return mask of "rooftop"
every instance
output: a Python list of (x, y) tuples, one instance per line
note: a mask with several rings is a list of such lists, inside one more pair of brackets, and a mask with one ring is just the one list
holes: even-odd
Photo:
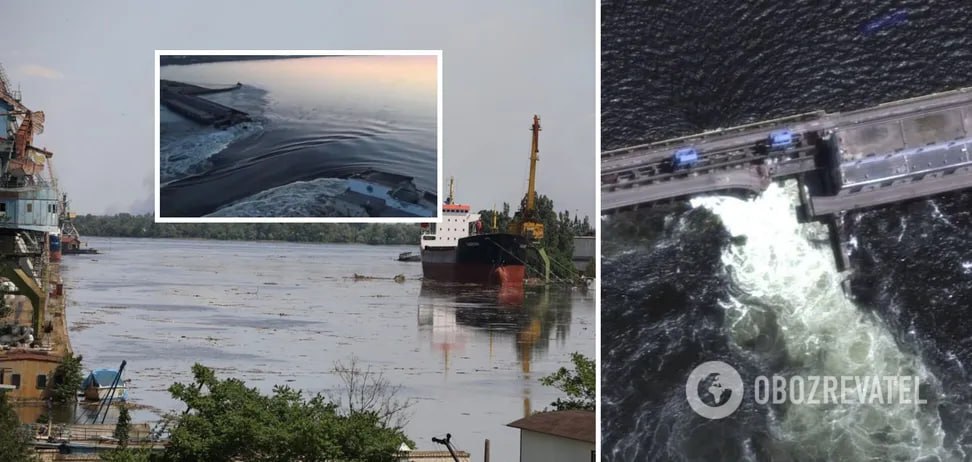
[(595, 411), (567, 410), (565, 411), (542, 412), (511, 422), (508, 426), (515, 428), (587, 442), (594, 443), (596, 435)]
[(928, 113), (912, 114), (888, 120), (881, 120), (870, 123), (848, 125), (836, 130), (837, 144), (840, 151), (840, 160), (844, 162), (857, 160), (874, 155), (880, 156), (906, 150), (920, 148), (933, 144), (972, 137), (972, 103), (962, 106)]

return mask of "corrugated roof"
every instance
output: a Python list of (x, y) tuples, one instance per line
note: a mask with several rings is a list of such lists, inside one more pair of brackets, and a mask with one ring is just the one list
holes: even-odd
[(442, 207), (444, 211), (452, 211), (467, 212), (470, 210), (470, 206), (465, 204), (443, 204)]
[(578, 410), (569, 410), (565, 411), (542, 412), (511, 422), (508, 426), (521, 429), (587, 442), (594, 443), (596, 435), (595, 412)]

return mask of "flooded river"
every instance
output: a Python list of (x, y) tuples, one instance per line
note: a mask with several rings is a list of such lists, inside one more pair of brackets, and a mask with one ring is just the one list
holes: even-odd
[[(335, 362), (357, 357), (361, 365), (380, 369), (392, 383), (402, 385), (402, 394), (416, 400), (406, 432), (422, 449), (440, 449), (429, 438), (451, 432), (455, 446), (482, 460), (484, 438), (491, 439), (492, 460), (517, 460), (519, 431), (504, 426), (530, 412), (543, 409), (558, 397), (559, 391), (540, 385), (539, 378), (569, 363), (570, 352), (595, 356), (595, 311), (593, 295), (563, 290), (528, 289), (525, 293), (498, 293), (477, 288), (422, 284), (420, 263), (396, 262), (397, 255), (414, 247), (179, 240), (91, 238), (89, 244), (104, 253), (90, 256), (65, 256), (62, 271), (69, 303), (67, 314), (74, 351), (84, 356), (85, 368), (115, 367), (126, 359), (131, 401), (147, 407), (134, 413), (135, 421), (158, 420), (160, 413), (185, 409), (165, 391), (173, 381), (191, 382), (191, 366), (195, 361), (216, 369), (220, 377), (238, 377), (268, 393), (278, 383), (314, 393), (336, 391), (340, 380), (332, 373)], [(405, 276), (404, 283), (392, 280), (399, 273)], [(355, 273), (376, 278), (355, 280)]]

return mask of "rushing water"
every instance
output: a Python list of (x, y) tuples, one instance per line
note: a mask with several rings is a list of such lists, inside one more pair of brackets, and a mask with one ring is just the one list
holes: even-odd
[[(962, 460), (972, 453), (972, 349), (968, 345), (972, 291), (972, 227), (969, 194), (953, 194), (849, 215), (847, 231), (856, 244), (851, 282), (853, 298), (842, 292), (825, 231), (818, 225), (796, 223), (794, 184), (775, 185), (753, 201), (718, 197), (605, 219), (602, 315), (602, 443), (605, 460)], [(851, 4), (759, 1), (742, 4), (691, 1), (642, 3), (603, 2), (603, 147), (607, 149), (815, 109), (850, 109), (972, 84), (972, 10), (967, 2), (855, 2)], [(696, 364), (719, 359), (736, 367), (747, 384), (760, 375), (918, 375), (927, 405), (760, 406), (749, 397), (731, 417), (713, 422), (696, 415), (685, 400), (685, 379)], [(908, 21), (894, 21), (872, 30), (866, 26), (904, 7)]]
[(160, 205), (164, 216), (316, 216), (322, 214), (322, 202), (343, 189), (343, 177), (368, 168), (412, 176), (420, 190), (436, 190), (437, 89), (436, 58), (421, 56), (348, 56), (228, 62), (161, 67), (161, 78), (217, 88), (242, 82), (243, 89), (203, 96), (214, 101), (249, 113), (255, 120), (223, 130), (199, 126), (162, 107), (160, 117), (160, 179), (163, 185)]
[[(190, 366), (196, 362), (215, 368), (221, 377), (238, 377), (268, 393), (276, 383), (314, 392), (337, 392), (339, 379), (331, 373), (335, 363), (356, 356), (363, 366), (382, 371), (392, 384), (401, 384), (403, 396), (416, 400), (406, 432), (423, 449), (440, 449), (429, 438), (451, 432), (456, 445), (482, 461), (483, 439), (490, 438), (493, 460), (517, 460), (519, 433), (505, 425), (556, 400), (559, 392), (539, 384), (539, 378), (569, 364), (570, 352), (594, 355), (594, 306), (592, 296), (568, 291), (497, 292), (473, 287), (422, 284), (420, 264), (399, 262), (394, 258), (409, 247), (137, 239), (91, 239), (89, 244), (104, 253), (91, 256), (65, 256), (62, 271), (69, 302), (68, 317), (72, 345), (89, 368), (114, 367), (126, 359), (131, 400), (144, 408), (133, 414), (136, 421), (157, 420), (160, 413), (184, 409), (165, 390), (173, 381), (191, 382)], [(376, 278), (354, 280), (355, 273)], [(406, 277), (403, 283), (392, 280), (399, 273)]]

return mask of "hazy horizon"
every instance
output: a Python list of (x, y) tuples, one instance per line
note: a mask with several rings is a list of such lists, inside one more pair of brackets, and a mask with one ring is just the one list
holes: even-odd
[(515, 208), (526, 190), (531, 117), (538, 113), (542, 120), (537, 191), (554, 199), (557, 209), (594, 217), (597, 159), (595, 140), (595, 6), (593, 2), (493, 2), (486, 4), (428, 1), (421, 4), (393, 2), (360, 2), (257, 4), (229, 8), (198, 2), (175, 1), (164, 4), (99, 1), (83, 3), (10, 4), (5, 11), (12, 20), (0, 33), (6, 47), (0, 58), (14, 87), (21, 86), (25, 106), (47, 113), (46, 130), (35, 143), (54, 151), (54, 167), (62, 190), (69, 194), (76, 213), (145, 213), (154, 209), (155, 50), (406, 49), (443, 50), (443, 193), (454, 175), (457, 199), (478, 210), (509, 203)]

